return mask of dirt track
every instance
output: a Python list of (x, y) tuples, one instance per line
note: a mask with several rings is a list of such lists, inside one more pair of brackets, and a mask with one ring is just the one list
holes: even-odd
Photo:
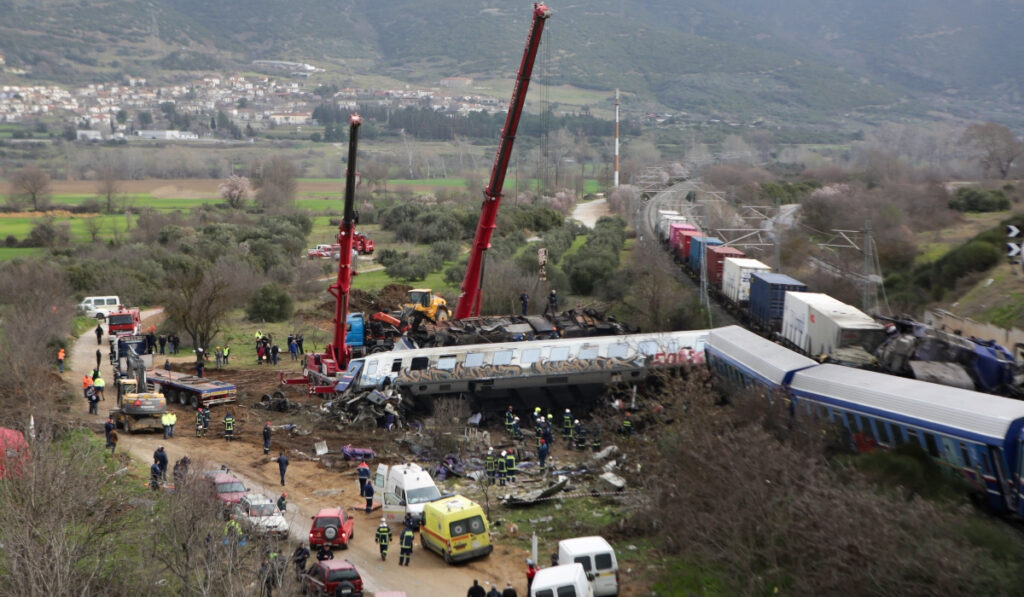
[[(364, 513), (353, 468), (345, 470), (329, 470), (303, 455), (314, 453), (313, 438), (320, 436), (327, 440), (329, 449), (334, 453), (344, 444), (369, 445), (377, 450), (395, 452), (393, 437), (385, 432), (356, 432), (321, 429), (306, 437), (287, 437), (284, 432), (277, 433), (272, 441), (272, 457), (283, 447), (290, 459), (285, 488), (280, 487), (277, 464), (263, 454), (260, 433), (264, 421), (271, 420), (274, 425), (299, 421), (295, 416), (251, 408), (252, 401), (277, 386), (277, 370), (286, 370), (298, 375), (301, 370), (297, 363), (282, 361), (279, 366), (217, 372), (211, 368), (207, 376), (233, 382), (248, 395), (234, 409), (239, 420), (237, 441), (228, 443), (219, 437), (195, 438), (194, 414), (179, 404), (171, 407), (178, 416), (175, 438), (164, 440), (160, 433), (120, 434), (119, 451), (127, 451), (147, 467), (157, 446), (163, 445), (172, 463), (185, 454), (198, 463), (205, 462), (211, 469), (226, 464), (253, 492), (260, 492), (276, 499), (282, 489), (287, 489), (289, 504), (287, 517), (291, 526), (291, 536), (296, 541), (306, 541), (310, 519), (319, 508), (340, 505), (350, 509), (356, 522), (353, 545), (349, 550), (336, 552), (336, 557), (349, 559), (358, 567), (369, 591), (404, 590), (411, 597), (429, 597), (463, 594), (476, 578), (482, 583), (498, 583), (500, 589), (510, 580), (520, 595), (525, 595), (525, 552), (497, 545), (490, 557), (456, 566), (448, 566), (435, 554), (423, 551), (416, 541), (410, 566), (398, 567), (397, 548), (392, 544), (392, 558), (382, 563), (372, 537), (379, 520), (379, 510), (370, 516)], [(70, 367), (65, 370), (64, 378), (77, 389), (83, 376), (95, 366), (95, 336), (87, 331), (75, 343), (71, 351)], [(101, 433), (105, 414), (113, 405), (109, 391), (106, 401), (100, 403), (100, 415), (88, 415), (85, 400), (69, 415), (86, 423)], [(224, 407), (214, 407), (211, 431), (219, 430)], [(109, 363), (104, 362), (102, 368), (106, 380), (112, 377)], [(188, 358), (180, 354), (173, 363), (184, 366)], [(144, 324), (148, 325), (154, 312), (143, 312)], [(294, 392), (289, 394), (290, 399), (300, 397)]]

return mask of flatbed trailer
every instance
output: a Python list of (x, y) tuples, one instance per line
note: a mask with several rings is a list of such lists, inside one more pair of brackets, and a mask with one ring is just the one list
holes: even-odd
[(160, 369), (153, 369), (146, 372), (147, 379), (150, 383), (158, 385), (169, 403), (177, 403), (195, 408), (201, 404), (208, 406), (233, 402), (236, 400), (237, 389), (233, 384), (204, 377), (201, 378), (195, 375)]

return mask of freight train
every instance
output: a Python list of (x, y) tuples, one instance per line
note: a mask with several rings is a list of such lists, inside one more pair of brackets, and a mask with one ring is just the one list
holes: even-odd
[(725, 245), (721, 239), (707, 235), (677, 212), (661, 210), (656, 228), (662, 242), (685, 273), (695, 280), (705, 279), (709, 295), (731, 312), (748, 328), (820, 361), (859, 367), (957, 387), (1016, 397), (1023, 396), (1021, 367), (1011, 352), (989, 340), (967, 338), (908, 320), (869, 316), (858, 309), (821, 293), (808, 292), (807, 285), (784, 274), (772, 272), (772, 268), (758, 260), (749, 258), (739, 249)]
[(896, 376), (817, 362), (738, 326), (710, 329), (704, 343), (708, 367), (719, 383), (744, 388), (762, 388), (775, 397), (781, 395), (789, 402), (789, 412), (796, 417), (813, 417), (836, 424), (859, 450), (888, 449), (904, 444), (916, 445), (926, 452), (945, 470), (970, 484), (978, 501), (995, 512), (1024, 515), (1024, 401), (1017, 400)]

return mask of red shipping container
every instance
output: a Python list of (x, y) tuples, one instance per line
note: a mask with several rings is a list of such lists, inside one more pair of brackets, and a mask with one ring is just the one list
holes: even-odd
[(708, 246), (705, 255), (708, 280), (709, 284), (716, 288), (721, 288), (723, 275), (724, 263), (725, 259), (731, 257), (745, 257), (745, 255), (741, 250), (728, 246)]
[(674, 223), (670, 224), (670, 230), (669, 241), (671, 250), (677, 253), (680, 241), (680, 233), (685, 230), (697, 231), (697, 228), (693, 224), (681, 223)]
[(695, 230), (683, 230), (679, 232), (679, 241), (677, 252), (678, 257), (684, 262), (688, 261), (691, 242), (693, 237), (701, 237), (705, 236), (699, 231)]

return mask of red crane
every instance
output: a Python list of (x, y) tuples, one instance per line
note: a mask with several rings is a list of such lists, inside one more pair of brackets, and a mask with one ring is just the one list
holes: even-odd
[(358, 114), (352, 114), (350, 118), (349, 147), (343, 216), (337, 237), (337, 243), (340, 248), (339, 263), (336, 281), (328, 287), (328, 291), (336, 300), (333, 323), (334, 327), (332, 342), (327, 345), (322, 354), (307, 354), (303, 378), (286, 379), (282, 371), (280, 380), (282, 384), (308, 384), (310, 394), (329, 394), (334, 392), (338, 373), (347, 369), (353, 351), (346, 343), (347, 317), (352, 274), (352, 256), (356, 226), (358, 218), (354, 208), (354, 197), (356, 182), (356, 159), (359, 127), (362, 121)]
[(488, 185), (484, 190), (484, 198), (480, 216), (454, 317), (460, 319), (479, 315), (480, 307), (485, 252), (490, 246), (490, 239), (495, 226), (505, 178), (531, 75), (545, 22), (551, 15), (550, 9), (543, 3), (535, 3), (531, 27), (513, 91)]

